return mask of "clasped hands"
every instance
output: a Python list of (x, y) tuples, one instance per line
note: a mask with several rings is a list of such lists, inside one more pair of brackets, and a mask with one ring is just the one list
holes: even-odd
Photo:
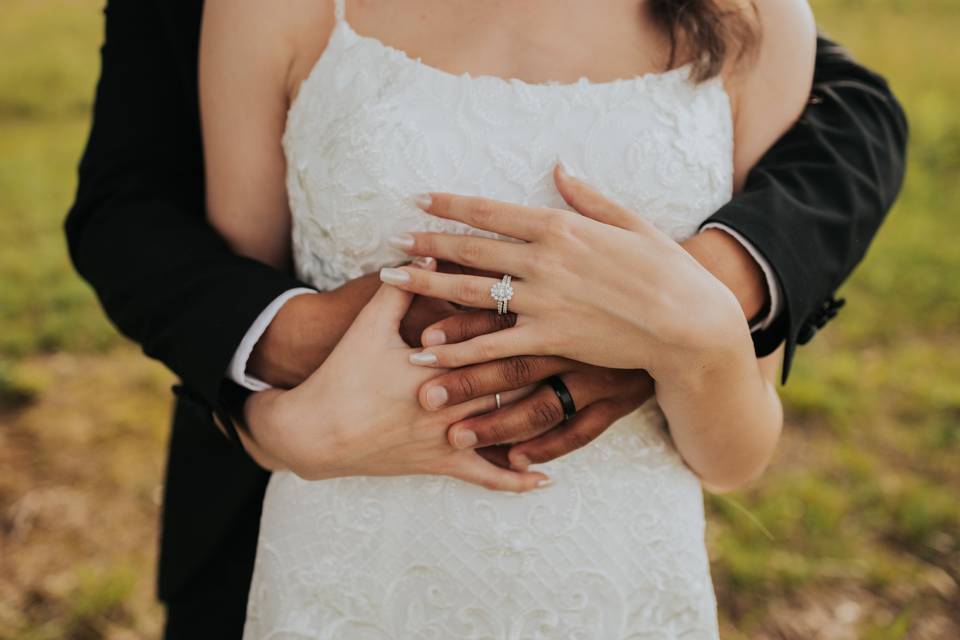
[[(552, 460), (589, 443), (619, 418), (633, 411), (654, 394), (654, 377), (676, 384), (702, 385), (702, 375), (750, 339), (738, 300), (674, 241), (558, 168), (554, 174), (559, 192), (577, 213), (443, 194), (421, 196), (418, 204), (428, 213), (519, 239), (522, 243), (435, 233), (406, 234), (390, 242), (412, 256), (430, 256), (466, 269), (439, 269), (431, 257), (381, 273), (385, 282), (320, 367), (294, 388), (256, 393), (247, 402), (246, 412), (251, 431), (243, 438), (250, 453), (266, 468), (288, 468), (308, 480), (351, 475), (445, 474), (493, 489), (525, 491), (547, 482), (545, 474), (527, 469), (529, 464)], [(451, 303), (479, 310), (496, 306), (489, 293), (494, 269), (520, 277), (511, 307), (521, 315), (498, 316), (488, 309), (461, 313)], [(554, 391), (540, 382), (558, 374), (572, 394), (579, 412), (567, 422)], [(495, 393), (502, 393), (507, 406), (495, 408)], [(695, 320), (688, 311), (701, 311)]]

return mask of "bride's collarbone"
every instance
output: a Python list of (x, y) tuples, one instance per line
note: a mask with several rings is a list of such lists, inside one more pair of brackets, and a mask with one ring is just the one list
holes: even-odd
[[(570, 83), (586, 78), (593, 82), (608, 82), (665, 70), (669, 42), (636, 9), (637, 0), (631, 0), (623, 11), (597, 12), (586, 3), (583, 11), (557, 8), (555, 4), (536, 10), (494, 2), (468, 3), (460, 2), (444, 3), (433, 0), (414, 0), (403, 3), (376, 1), (347, 3), (346, 26), (359, 35), (401, 52), (411, 59), (453, 75), (490, 76), (519, 80), (529, 84)], [(332, 33), (336, 19), (301, 19), (288, 81), (291, 97), (326, 48), (329, 37), (319, 38), (317, 33)]]

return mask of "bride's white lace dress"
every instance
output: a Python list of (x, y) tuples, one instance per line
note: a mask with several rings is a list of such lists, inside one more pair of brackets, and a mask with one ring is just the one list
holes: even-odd
[[(556, 484), (524, 495), (496, 493), (447, 477), (352, 477), (309, 483), (289, 473), (273, 474), (266, 496), (244, 639), (527, 639), (717, 639), (715, 603), (704, 540), (704, 515), (700, 482), (677, 455), (656, 405), (650, 404), (615, 424), (590, 445), (543, 467)], [(553, 184), (551, 170), (559, 157), (576, 173), (679, 240), (689, 235), (732, 194), (732, 126), (729, 102), (720, 78), (695, 85), (686, 68), (614, 82), (535, 85), (487, 76), (454, 75), (426, 65), (352, 29), (337, 6), (337, 27), (290, 110), (285, 137), (296, 266), (300, 277), (324, 290), (404, 259), (385, 242), (394, 233), (422, 229), (468, 231), (457, 224), (429, 217), (410, 204), (410, 195), (437, 189), (534, 205), (564, 206)], [(606, 277), (631, 278), (627, 271)]]

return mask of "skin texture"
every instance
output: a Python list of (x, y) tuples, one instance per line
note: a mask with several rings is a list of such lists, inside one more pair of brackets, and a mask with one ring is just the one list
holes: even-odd
[[(449, 475), (491, 489), (519, 492), (529, 490), (548, 480), (543, 473), (510, 471), (496, 466), (471, 449), (458, 450), (449, 446), (446, 435), (448, 424), (492, 407), (493, 398), (482, 398), (437, 412), (424, 412), (416, 400), (416, 388), (433, 374), (408, 363), (413, 351), (399, 336), (399, 325), (414, 296), (383, 285), (363, 309), (326, 362), (294, 390), (259, 393), (252, 402), (275, 420), (271, 428), (258, 430), (256, 442), (248, 443), (251, 452), (263, 466), (288, 468), (304, 479), (316, 480), (347, 475), (409, 475), (416, 474)], [(394, 384), (379, 385), (371, 395), (371, 380), (388, 379)], [(410, 268), (430, 269), (436, 265), (431, 261)], [(362, 402), (342, 401), (372, 396), (377, 400)], [(320, 417), (314, 411), (321, 406), (324, 412)], [(313, 428), (322, 419), (323, 430)]]
[[(775, 390), (776, 358), (757, 361), (740, 307), (731, 292), (665, 234), (559, 169), (554, 173), (559, 191), (574, 211), (528, 207), (438, 193), (421, 205), (427, 213), (519, 239), (521, 243), (450, 234), (416, 233), (397, 239), (408, 251), (458, 259), (482, 270), (499, 263), (517, 276), (512, 303), (518, 314), (516, 326), (459, 343), (430, 346), (411, 357), (414, 364), (448, 369), (512, 356), (518, 353), (563, 357), (618, 369), (644, 369), (655, 381), (657, 399), (669, 422), (678, 451), (709, 486), (729, 490), (758, 475), (766, 465), (779, 435), (783, 415)], [(496, 279), (479, 276), (439, 274), (402, 268), (382, 270), (381, 278), (407, 291), (489, 309), (494, 303), (487, 292)], [(596, 278), (596, 274), (610, 273), (627, 261), (638, 278)]]
[[(210, 0), (206, 5), (201, 50), (201, 91), (210, 220), (236, 251), (281, 268), (289, 268), (289, 216), (284, 185), (284, 162), (280, 141), (288, 105), (326, 43), (318, 34), (329, 33), (333, 25), (332, 3), (296, 1), (276, 8), (251, 1)], [(521, 3), (411, 0), (403, 3), (349, 3), (347, 16), (356, 31), (377, 38), (446, 71), (518, 77), (530, 82), (572, 81), (584, 75), (599, 82), (662, 69), (666, 41), (637, 12), (636, 0), (611, 2), (608, 12), (597, 12), (589, 2), (568, 3), (562, 9), (547, 1)], [(504, 377), (502, 389), (528, 387), (538, 371), (560, 370), (581, 410), (576, 420), (557, 426), (557, 406), (544, 390), (535, 391), (493, 419), (456, 424), (449, 434), (450, 443), (461, 442), (464, 430), (478, 433), (478, 445), (543, 434), (513, 449), (510, 460), (521, 469), (527, 457), (536, 462), (552, 458), (588, 442), (613, 421), (648, 398), (653, 386), (643, 371), (615, 372), (567, 360), (545, 365), (546, 369), (521, 364), (522, 376)], [(736, 116), (736, 180), (739, 185), (750, 166), (799, 112), (810, 83), (782, 80), (804, 72), (807, 57), (813, 63), (813, 21), (791, 0), (771, 0), (760, 5), (766, 41), (785, 42), (779, 51), (759, 53), (749, 72), (728, 72), (727, 83)], [(329, 355), (374, 289), (368, 278), (333, 291), (294, 299), (280, 314), (253, 354), (251, 372), (284, 386), (296, 385)], [(716, 274), (740, 302), (739, 322), (759, 311), (765, 303), (762, 274), (741, 246), (721, 231), (710, 231), (688, 241), (686, 248)], [(489, 379), (489, 365), (443, 378), (449, 405), (492, 391), (492, 387), (471, 385), (468, 376)], [(268, 410), (275, 404), (253, 401), (247, 412), (254, 440), (273, 441), (265, 433), (278, 424)], [(408, 330), (428, 325), (451, 309), (417, 302)], [(446, 331), (468, 338), (483, 325), (458, 315), (444, 325)], [(330, 426), (312, 423), (311, 430), (283, 429), (282, 438), (303, 437)], [(784, 29), (789, 24), (809, 25), (809, 47), (797, 45), (807, 36), (806, 28)], [(420, 388), (419, 398), (427, 406), (427, 394), (438, 382)], [(356, 398), (357, 405), (371, 400), (369, 390)], [(762, 108), (771, 104), (786, 105), (784, 110)], [(455, 329), (457, 321), (473, 328)], [(567, 47), (570, 39), (585, 46)]]

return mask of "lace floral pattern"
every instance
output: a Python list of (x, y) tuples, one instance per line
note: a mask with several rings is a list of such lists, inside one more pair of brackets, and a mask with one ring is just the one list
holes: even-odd
[[(616, 424), (589, 446), (542, 467), (556, 481), (552, 487), (522, 495), (495, 493), (449, 478), (425, 476), (394, 478), (354, 477), (308, 483), (286, 472), (273, 475), (266, 497), (245, 635), (246, 640), (343, 639), (717, 639), (715, 605), (704, 541), (704, 517), (700, 484), (676, 454), (657, 406), (652, 402)], [(615, 82), (532, 85), (493, 77), (456, 76), (422, 64), (373, 39), (360, 36), (342, 18), (290, 111), (285, 136), (295, 262), (300, 277), (324, 290), (404, 259), (385, 242), (394, 233), (416, 229), (481, 233), (425, 214), (410, 204), (410, 195), (432, 189), (473, 194), (527, 204), (564, 207), (552, 181), (552, 168), (559, 157), (571, 170), (678, 240), (688, 236), (732, 194), (732, 125), (728, 98), (719, 79), (694, 85), (686, 68)]]

